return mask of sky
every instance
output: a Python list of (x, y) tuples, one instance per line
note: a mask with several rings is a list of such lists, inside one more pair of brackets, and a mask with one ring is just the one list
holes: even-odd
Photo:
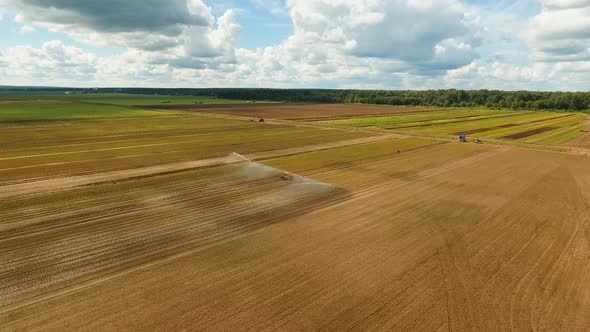
[(219, 87), (397, 89), (480, 89), (590, 91), (590, 0), (223, 0), (113, 0), (91, 1), (67, 0), (0, 0), (0, 85), (96, 87)]

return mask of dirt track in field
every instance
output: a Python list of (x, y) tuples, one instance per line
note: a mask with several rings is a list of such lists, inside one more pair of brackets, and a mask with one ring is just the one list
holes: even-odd
[(395, 114), (412, 113), (431, 112), (435, 109), (430, 109), (406, 107), (367, 105), (320, 104), (292, 104), (288, 103), (284, 104), (260, 103), (262, 104), (251, 104), (245, 105), (241, 104), (221, 105), (187, 105), (153, 106), (157, 109), (164, 109), (217, 114), (222, 114), (255, 118), (263, 118), (289, 120), (310, 120), (314, 119), (339, 118)]

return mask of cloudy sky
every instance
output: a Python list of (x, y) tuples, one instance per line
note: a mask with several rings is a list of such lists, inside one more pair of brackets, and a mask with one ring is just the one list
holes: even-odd
[(590, 90), (590, 0), (227, 0), (112, 0), (90, 1), (68, 0), (0, 0), (0, 85), (122, 86), (169, 87), (248, 87), (422, 89), (437, 88), (559, 90)]

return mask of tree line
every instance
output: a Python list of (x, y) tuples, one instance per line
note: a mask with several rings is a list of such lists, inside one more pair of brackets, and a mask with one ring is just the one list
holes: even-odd
[(347, 103), (445, 107), (484, 107), (492, 109), (552, 110), (571, 111), (590, 111), (590, 92), (549, 92), (527, 91), (473, 90), (459, 90), (455, 89), (439, 90), (343, 90), (321, 89), (273, 89), (251, 88), (209, 88), (187, 89), (133, 88), (109, 88), (87, 89), (56, 88), (12, 87), (0, 87), (0, 90), (37, 92), (42, 91), (77, 91), (83, 93), (117, 93), (202, 96), (229, 99), (279, 101), (288, 102)]
[(486, 107), (492, 109), (513, 109), (583, 111), (590, 109), (590, 92), (543, 92), (521, 91), (475, 90), (459, 90), (451, 89), (447, 90), (401, 91), (371, 90), (284, 90), (244, 89), (223, 89), (217, 92), (217, 97), (224, 98), (302, 102), (341, 103), (380, 104), (393, 105), (422, 106), (449, 107)]

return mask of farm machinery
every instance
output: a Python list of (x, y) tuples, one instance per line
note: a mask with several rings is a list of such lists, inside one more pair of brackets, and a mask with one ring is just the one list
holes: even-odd
[[(463, 143), (467, 142), (467, 134), (465, 133), (463, 133), (459, 135), (459, 142)], [(482, 140), (479, 138), (477, 138), (474, 142), (477, 144), (483, 144), (483, 140)]]

